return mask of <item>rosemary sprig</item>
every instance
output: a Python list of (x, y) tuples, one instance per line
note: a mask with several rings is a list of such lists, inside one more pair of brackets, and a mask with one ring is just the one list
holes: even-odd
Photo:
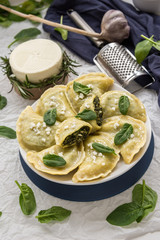
[(0, 57), (2, 61), (2, 62), (0, 65), (5, 76), (6, 74), (7, 76), (10, 81), (12, 85), (12, 87), (10, 91), (11, 92), (14, 87), (16, 87), (20, 93), (22, 97), (26, 99), (34, 95), (29, 91), (29, 89), (36, 88), (41, 88), (45, 87), (49, 85), (56, 85), (60, 79), (62, 79), (61, 83), (64, 83), (65, 79), (65, 77), (71, 73), (75, 74), (73, 75), (78, 75), (74, 69), (72, 68), (77, 67), (79, 67), (78, 63), (70, 58), (64, 50), (63, 55), (63, 57), (62, 66), (60, 71), (59, 74), (53, 76), (49, 78), (45, 79), (38, 83), (34, 83), (30, 82), (27, 75), (26, 76), (26, 80), (23, 82), (19, 81), (13, 73), (9, 62), (9, 58), (5, 57)]

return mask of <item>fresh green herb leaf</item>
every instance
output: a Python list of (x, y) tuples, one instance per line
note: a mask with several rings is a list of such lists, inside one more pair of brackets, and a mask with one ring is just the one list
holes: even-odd
[(157, 201), (157, 199), (158, 197), (156, 192), (146, 185), (145, 186), (145, 182), (143, 179), (143, 184), (137, 184), (134, 188), (132, 192), (132, 201), (135, 202), (140, 205), (144, 208), (144, 212), (142, 216), (140, 216), (137, 220), (137, 222), (139, 222), (146, 216), (151, 212), (154, 211)]
[(5, 97), (1, 95), (0, 96), (0, 110), (4, 108), (7, 104), (7, 100), (6, 97)]
[(0, 126), (0, 136), (5, 137), (12, 139), (15, 139), (16, 138), (16, 134), (15, 130), (12, 129), (8, 127), (4, 126)]
[(96, 120), (97, 116), (97, 115), (94, 111), (85, 109), (81, 112), (79, 113), (74, 117), (79, 118), (81, 118), (83, 120)]
[(136, 221), (137, 218), (143, 215), (144, 209), (136, 203), (134, 202), (130, 202), (132, 203), (128, 203), (121, 205), (114, 210), (114, 211), (110, 213), (106, 219), (110, 224), (120, 226), (125, 226), (130, 224), (135, 221)]
[(44, 156), (43, 159), (43, 163), (48, 166), (52, 167), (56, 167), (63, 166), (67, 163), (66, 162), (63, 158), (58, 155), (52, 154), (48, 154)]
[(0, 210), (0, 218), (2, 216), (2, 212)]
[(11, 45), (18, 41), (21, 42), (34, 38), (42, 32), (38, 29), (36, 28), (26, 28), (28, 29), (24, 29), (19, 32), (19, 33), (14, 36), (14, 40), (15, 39), (8, 47), (9, 49), (11, 46)]
[(157, 41), (154, 45), (153, 43), (153, 47), (157, 49), (159, 52), (160, 50), (160, 41)]
[(96, 143), (92, 143), (92, 147), (97, 151), (103, 153), (113, 153), (115, 156), (116, 154), (114, 149), (107, 146), (102, 145), (104, 144)]
[(71, 212), (71, 211), (66, 209), (59, 206), (54, 206), (49, 209), (47, 210), (41, 210), (36, 217), (40, 223), (48, 223), (54, 220), (57, 221), (62, 221), (68, 217), (70, 216)]
[(89, 94), (92, 89), (93, 88), (89, 88), (88, 86), (82, 84), (75, 81), (74, 80), (73, 87), (74, 91), (77, 93), (83, 93), (85, 95)]
[(44, 121), (47, 125), (51, 126), (55, 124), (56, 120), (56, 111), (57, 113), (56, 109), (51, 109), (47, 111), (44, 115)]
[[(63, 40), (67, 40), (68, 36), (68, 31), (64, 29), (58, 27), (54, 29), (56, 31), (60, 33)], [(63, 24), (63, 16), (61, 16), (60, 23), (61, 24)]]
[(114, 140), (115, 145), (119, 145), (127, 141), (127, 140), (133, 132), (133, 128), (131, 124), (125, 123), (120, 131), (115, 135)]
[(21, 192), (19, 198), (19, 202), (22, 212), (26, 215), (30, 215), (35, 211), (36, 207), (36, 202), (34, 194), (32, 190), (27, 184), (23, 183), (22, 183), (20, 187), (20, 185), (16, 180), (15, 182), (19, 188)]
[(123, 96), (120, 97), (119, 102), (119, 109), (122, 114), (125, 115), (127, 114), (129, 106), (130, 106), (130, 102), (128, 96), (123, 95)]
[[(153, 43), (147, 40), (144, 40), (140, 42), (136, 45), (135, 52), (135, 56), (137, 60), (137, 61), (140, 65), (148, 55), (153, 45)], [(153, 36), (149, 39), (153, 40)]]

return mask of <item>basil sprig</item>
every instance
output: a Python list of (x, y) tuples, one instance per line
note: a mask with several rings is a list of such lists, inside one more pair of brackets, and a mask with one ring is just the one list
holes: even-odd
[(67, 163), (66, 162), (63, 158), (58, 155), (52, 154), (48, 154), (44, 156), (43, 159), (43, 163), (48, 166), (52, 167), (56, 167), (63, 166)]
[(127, 123), (125, 123), (119, 132), (115, 135), (114, 140), (115, 145), (119, 145), (127, 141), (127, 140), (133, 132), (133, 126), (131, 124)]
[(97, 115), (94, 111), (86, 109), (85, 108), (82, 112), (78, 113), (75, 117), (77, 118), (81, 118), (83, 120), (96, 120), (97, 119)]
[(1, 110), (7, 105), (7, 101), (6, 97), (5, 97), (1, 95), (0, 96), (0, 110)]
[(128, 96), (123, 95), (123, 97), (122, 95), (119, 99), (119, 109), (121, 113), (121, 114), (126, 115), (128, 111), (129, 105), (130, 107), (130, 102)]
[(36, 202), (34, 194), (32, 190), (27, 184), (23, 183), (20, 185), (16, 180), (15, 182), (19, 188), (21, 192), (19, 198), (19, 202), (22, 212), (26, 215), (30, 215), (35, 211), (36, 207)]
[(83, 93), (85, 95), (89, 94), (92, 89), (93, 88), (89, 88), (88, 86), (82, 84), (75, 81), (74, 80), (73, 87), (74, 91), (77, 93)]
[(135, 50), (135, 56), (138, 63), (141, 64), (149, 54), (152, 47), (156, 48), (159, 52), (160, 50), (160, 41), (154, 41), (153, 37), (155, 36), (153, 35), (149, 38), (145, 37), (147, 36), (142, 35), (140, 36), (146, 40), (144, 40), (142, 41), (137, 44)]
[[(54, 28), (54, 30), (60, 33), (63, 40), (67, 40), (68, 36), (68, 31), (59, 27), (55, 27), (57, 28)], [(63, 16), (61, 16), (60, 23), (61, 24), (63, 24)]]
[(12, 129), (8, 127), (4, 126), (0, 126), (0, 136), (5, 137), (12, 139), (15, 139), (16, 138), (16, 134), (15, 130)]
[(106, 219), (110, 224), (120, 226), (125, 226), (130, 224), (134, 222), (135, 221), (138, 223), (146, 216), (155, 209), (155, 208), (157, 201), (157, 193), (145, 184), (145, 182), (143, 179), (143, 184), (137, 184), (134, 188), (132, 192), (132, 202), (124, 204), (121, 205), (108, 215)]
[(98, 143), (94, 142), (96, 143), (92, 143), (92, 147), (97, 151), (103, 153), (113, 153), (115, 156), (116, 154), (114, 149), (107, 146), (103, 146), (105, 145)]
[(24, 29), (22, 30), (14, 36), (14, 40), (15, 39), (8, 47), (9, 48), (16, 42), (23, 42), (36, 37), (37, 35), (41, 34), (41, 31), (39, 29), (35, 28), (26, 28), (28, 29)]
[(49, 110), (45, 113), (43, 118), (45, 123), (49, 126), (50, 126), (54, 125), (56, 121), (56, 117), (57, 113), (56, 109), (51, 109)]
[(46, 210), (41, 210), (36, 217), (40, 223), (48, 223), (54, 220), (57, 221), (62, 221), (68, 217), (70, 216), (71, 212), (71, 211), (66, 209), (59, 206), (54, 206)]

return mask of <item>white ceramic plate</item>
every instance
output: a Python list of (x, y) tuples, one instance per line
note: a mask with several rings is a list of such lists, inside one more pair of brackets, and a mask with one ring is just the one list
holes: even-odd
[[(120, 176), (128, 171), (136, 165), (134, 164), (137, 164), (143, 156), (147, 150), (151, 139), (151, 126), (150, 121), (148, 115), (147, 116), (146, 126), (147, 130), (147, 139), (145, 144), (141, 150), (139, 152), (134, 158), (131, 164), (125, 164), (123, 160), (120, 160), (117, 165), (116, 167), (111, 174), (104, 178), (100, 178), (100, 179), (88, 182), (78, 183), (73, 183), (71, 179), (76, 170), (69, 174), (64, 176), (55, 176), (45, 173), (39, 171), (35, 169), (33, 165), (28, 162), (26, 158), (26, 153), (20, 146), (20, 152), (26, 164), (36, 173), (46, 179), (51, 181), (63, 184), (70, 185), (90, 185), (103, 183), (114, 179)], [(119, 84), (114, 83), (114, 84), (110, 90), (119, 90), (126, 91), (125, 89), (118, 85)], [(34, 108), (36, 104), (36, 102), (31, 106)]]

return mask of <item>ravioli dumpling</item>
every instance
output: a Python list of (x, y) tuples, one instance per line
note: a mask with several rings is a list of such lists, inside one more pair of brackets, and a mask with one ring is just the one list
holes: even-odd
[(122, 115), (119, 109), (119, 100), (121, 96), (127, 96), (129, 100), (130, 104), (126, 115), (128, 115), (134, 118), (141, 120), (145, 122), (146, 120), (146, 112), (144, 106), (140, 100), (134, 95), (126, 91), (120, 91), (114, 90), (116, 91), (109, 91), (104, 94), (100, 97), (100, 100), (103, 111), (103, 119), (114, 116), (121, 115)]
[(123, 158), (124, 162), (128, 164), (131, 163), (135, 155), (136, 154), (137, 154), (144, 145), (146, 141), (147, 132), (146, 130), (146, 126), (144, 122), (140, 120), (133, 118), (129, 116), (113, 116), (115, 117), (108, 118), (102, 125), (101, 132), (109, 134), (114, 140), (115, 135), (120, 131), (125, 123), (127, 123), (131, 124), (133, 128), (133, 132), (130, 137), (127, 141), (120, 145), (117, 145), (117, 146), (120, 150), (120, 152)]
[(41, 150), (55, 144), (55, 133), (60, 122), (56, 121), (55, 125), (51, 126), (47, 126), (45, 122), (43, 121), (43, 117), (34, 112), (31, 106), (27, 106), (22, 112), (19, 117), (17, 123), (16, 128), (17, 138), (20, 145), (26, 152), (30, 150), (40, 151)]
[[(107, 91), (113, 84), (114, 80), (106, 75), (106, 74), (99, 72), (93, 72), (91, 73), (85, 74), (77, 78), (73, 81), (69, 82), (67, 85), (66, 91), (66, 95), (70, 103), (75, 111), (78, 112), (81, 106), (88, 97), (92, 96), (92, 94), (93, 94), (99, 97)], [(83, 93), (78, 93), (74, 91), (73, 87), (74, 81), (89, 87), (91, 90), (88, 94), (84, 95)]]
[(73, 145), (78, 144), (82, 141), (86, 139), (87, 135), (88, 136), (92, 129), (92, 126), (88, 123), (84, 121), (78, 119), (74, 117), (70, 118), (69, 118), (64, 121), (58, 126), (55, 136), (56, 144), (61, 146), (65, 148)]
[(52, 88), (50, 88), (43, 93), (37, 103), (35, 112), (43, 116), (47, 111), (53, 108), (56, 108), (57, 116), (57, 120), (61, 121), (61, 122), (68, 118), (69, 117), (71, 117), (75, 115), (75, 113), (71, 107), (67, 99), (65, 94), (66, 86), (58, 85), (57, 85)]
[[(98, 134), (93, 136), (89, 136), (85, 142), (84, 143), (85, 154), (85, 158), (84, 160), (79, 167), (77, 171), (73, 176), (72, 181), (74, 182), (78, 182), (89, 181), (101, 178), (101, 177), (105, 177), (111, 173), (111, 172), (116, 166), (120, 158), (119, 154), (119, 150), (115, 147), (113, 140), (109, 135), (98, 135)], [(105, 146), (107, 146), (115, 150), (115, 154), (111, 153), (104, 153), (98, 152), (92, 147), (92, 143), (99, 143)]]
[(88, 123), (91, 124), (92, 128), (92, 133), (100, 129), (101, 129), (102, 122), (102, 118), (103, 114), (102, 109), (100, 103), (99, 97), (94, 95), (91, 97), (86, 99), (82, 106), (80, 107), (80, 111), (78, 112), (83, 112), (85, 110), (90, 110), (94, 111), (97, 115), (97, 119), (95, 120), (88, 120)]
[[(56, 145), (46, 149), (39, 152), (29, 151), (26, 156), (28, 161), (29, 162), (34, 165), (34, 167), (38, 170), (49, 174), (56, 175), (65, 175), (72, 171), (72, 170), (76, 168), (81, 164), (85, 156), (84, 149), (82, 142), (79, 146), (75, 146), (77, 145), (67, 148), (61, 148), (60, 146)], [(43, 163), (43, 157), (48, 154), (54, 154), (64, 158), (64, 159), (66, 162), (67, 163), (63, 166), (57, 167), (52, 167), (48, 166)]]

